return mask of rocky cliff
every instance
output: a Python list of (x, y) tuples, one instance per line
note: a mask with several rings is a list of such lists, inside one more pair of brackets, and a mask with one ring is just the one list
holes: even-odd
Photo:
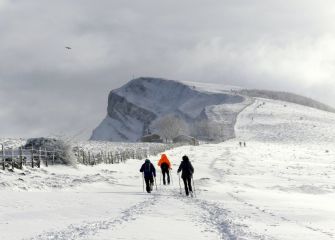
[[(168, 115), (172, 115), (181, 120), (185, 123), (187, 130), (187, 134), (194, 136), (201, 139), (210, 139), (219, 140), (228, 139), (234, 137), (234, 126), (238, 113), (251, 103), (252, 103), (255, 97), (269, 98), (296, 103), (329, 111), (333, 111), (333, 109), (325, 105), (304, 97), (298, 95), (287, 93), (256, 90), (248, 90), (218, 85), (210, 85), (176, 81), (157, 78), (137, 78), (129, 82), (120, 88), (111, 91), (108, 98), (107, 116), (93, 132), (91, 140), (119, 141), (126, 142), (133, 142), (137, 141), (146, 133), (155, 131), (154, 123)], [(207, 131), (198, 131), (205, 126)]]

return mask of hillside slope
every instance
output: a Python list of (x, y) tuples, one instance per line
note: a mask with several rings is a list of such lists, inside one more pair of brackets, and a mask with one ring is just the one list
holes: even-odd
[[(253, 102), (255, 98), (261, 97), (269, 99), (280, 100), (294, 103), (330, 112), (335, 112), (333, 108), (308, 98), (294, 94), (283, 92), (278, 92), (262, 90), (248, 90), (230, 86), (189, 82), (180, 82), (156, 78), (139, 78), (131, 81), (120, 88), (111, 91), (108, 98), (107, 116), (93, 132), (91, 140), (119, 141), (130, 142), (138, 141), (143, 135), (154, 130), (154, 123), (165, 116), (172, 115), (177, 117), (183, 120), (187, 127), (185, 133), (200, 139), (225, 140), (235, 137), (234, 126), (238, 113)], [(215, 136), (210, 135), (210, 133), (201, 134), (194, 130), (198, 123), (204, 123), (210, 126), (215, 126)]]
[(257, 98), (255, 102), (239, 115), (235, 130), (237, 138), (242, 138), (247, 141), (254, 140), (252, 141), (280, 142), (298, 144), (306, 143), (321, 144), (332, 144), (335, 140), (335, 114), (331, 112), (328, 112), (313, 108), (291, 103), (281, 101)]

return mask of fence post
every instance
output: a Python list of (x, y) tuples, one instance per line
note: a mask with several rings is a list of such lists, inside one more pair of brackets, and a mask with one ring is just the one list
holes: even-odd
[(55, 156), (55, 152), (53, 150), (52, 155), (52, 165), (54, 165)]
[(77, 154), (78, 162), (81, 163), (81, 161), (80, 156), (81, 158), (80, 153), (79, 145), (77, 145), (77, 152), (78, 156)]
[(23, 155), (22, 151), (22, 147), (20, 147), (19, 150), (19, 160), (20, 158), (19, 168), (22, 169), (23, 167), (23, 156), (21, 155)]
[(46, 147), (45, 149), (45, 164), (47, 168), (48, 166), (48, 153)]
[(5, 169), (5, 157), (4, 146), (5, 145), (1, 144), (2, 152), (1, 157), (2, 155), (2, 165), (4, 171)]
[(40, 168), (41, 160), (41, 147), (39, 147), (39, 151), (38, 160), (38, 168)]
[(15, 163), (14, 159), (14, 155), (13, 148), (11, 148), (11, 160), (12, 166), (12, 170), (14, 170)]
[(31, 167), (34, 168), (34, 150), (32, 145), (31, 152)]
[(79, 163), (83, 163), (81, 161), (81, 157), (79, 147), (77, 149), (77, 162)]
[(83, 149), (82, 153), (83, 157), (82, 155), (83, 159), (83, 164), (87, 165), (87, 162), (85, 158), (86, 154), (85, 156), (85, 152)]

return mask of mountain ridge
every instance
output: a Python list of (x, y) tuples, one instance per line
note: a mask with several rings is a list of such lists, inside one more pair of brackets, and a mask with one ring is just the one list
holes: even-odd
[[(296, 94), (264, 90), (246, 89), (234, 87), (207, 84), (212, 87), (206, 88), (206, 84), (189, 83), (163, 79), (163, 78), (142, 77), (131, 80), (121, 87), (113, 90), (109, 93), (108, 99), (107, 116), (92, 133), (91, 140), (123, 141), (130, 142), (136, 142), (144, 135), (154, 129), (155, 122), (168, 115), (172, 115), (180, 119), (185, 122), (188, 130), (188, 134), (201, 139), (226, 140), (235, 137), (234, 130), (234, 126), (236, 118), (239, 112), (249, 105), (257, 98), (266, 98), (290, 102), (331, 112), (335, 112), (335, 110), (324, 104)], [(196, 133), (194, 129), (196, 125), (203, 122), (208, 125), (216, 126), (215, 132), (214, 136), (207, 136), (203, 134)]]

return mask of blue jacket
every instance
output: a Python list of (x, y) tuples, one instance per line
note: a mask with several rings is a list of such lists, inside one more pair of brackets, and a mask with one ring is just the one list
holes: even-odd
[(156, 171), (154, 165), (150, 162), (145, 162), (141, 167), (140, 172), (143, 172), (144, 173), (144, 177), (152, 177), (152, 176), (156, 177)]

